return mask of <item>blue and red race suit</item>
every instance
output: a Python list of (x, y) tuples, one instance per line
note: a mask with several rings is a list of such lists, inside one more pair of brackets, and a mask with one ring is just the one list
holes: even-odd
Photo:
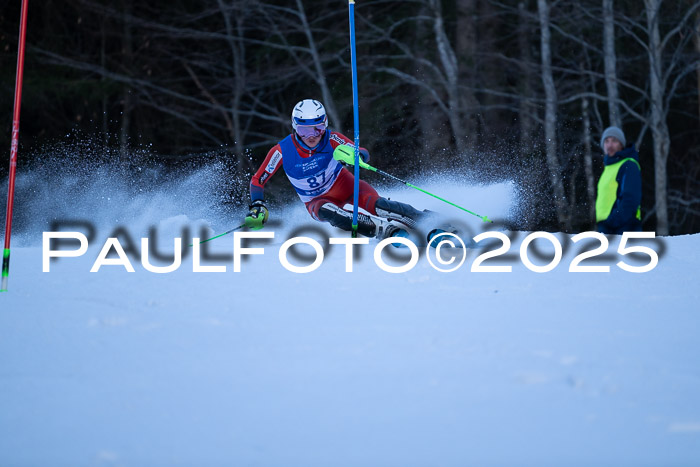
[[(343, 134), (327, 130), (318, 145), (314, 148), (310, 149), (300, 142), (294, 132), (270, 149), (265, 159), (251, 180), (250, 193), (252, 201), (264, 200), (264, 186), (280, 167), (284, 168), (285, 173), (302, 201), (315, 219), (319, 220), (318, 211), (323, 204), (330, 202), (342, 208), (347, 204), (352, 204), (354, 180), (353, 174), (333, 158), (333, 151), (339, 145), (343, 144), (354, 147), (353, 142)], [(376, 216), (375, 205), (378, 196), (376, 190), (367, 183), (360, 180), (359, 207)]]

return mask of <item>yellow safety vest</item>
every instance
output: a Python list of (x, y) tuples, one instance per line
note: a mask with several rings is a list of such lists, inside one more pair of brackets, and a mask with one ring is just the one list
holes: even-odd
[[(626, 161), (632, 161), (641, 169), (639, 162), (632, 158), (627, 158), (610, 165), (606, 165), (598, 183), (596, 203), (596, 222), (600, 222), (606, 220), (609, 216), (617, 199), (618, 184), (616, 179), (620, 168)], [(638, 206), (636, 216), (637, 220), (641, 220), (641, 206)]]

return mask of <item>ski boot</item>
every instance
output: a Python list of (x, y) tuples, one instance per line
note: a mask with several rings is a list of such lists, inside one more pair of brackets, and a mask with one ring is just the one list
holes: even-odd
[[(372, 216), (372, 220), (377, 224), (377, 228), (375, 237), (380, 240), (392, 237), (410, 238), (410, 235), (407, 229), (407, 227), (399, 222), (391, 220), (390, 221)], [(392, 243), (392, 246), (396, 248), (406, 248), (407, 246), (401, 243)]]
[(395, 201), (380, 197), (376, 200), (375, 209), (378, 216), (386, 218), (390, 220), (397, 221), (410, 228), (415, 228), (418, 221), (427, 213), (418, 210), (408, 204)]
[[(359, 213), (357, 221), (358, 223), (358, 233), (366, 237), (375, 238), (381, 240), (391, 237), (401, 237), (408, 238), (409, 234), (407, 230), (407, 226), (399, 221), (386, 219), (380, 217)], [(320, 219), (328, 222), (335, 227), (348, 231), (352, 230), (352, 213), (341, 208), (331, 203), (325, 203), (319, 210), (318, 214)], [(402, 243), (391, 244), (396, 247), (403, 247)]]
[[(458, 235), (458, 230), (453, 227), (449, 225), (446, 225), (441, 228), (435, 228), (428, 232), (427, 237), (427, 241), (431, 248), (435, 248), (444, 240), (448, 240), (452, 235), (440, 235), (443, 234), (451, 234)], [(460, 249), (461, 245), (459, 242), (455, 243), (454, 240), (455, 246)]]

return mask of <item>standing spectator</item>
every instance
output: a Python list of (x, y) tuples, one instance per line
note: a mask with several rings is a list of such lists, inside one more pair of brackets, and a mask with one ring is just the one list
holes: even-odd
[(598, 232), (606, 234), (620, 234), (626, 231), (641, 231), (641, 174), (639, 160), (639, 155), (633, 143), (626, 145), (626, 139), (622, 130), (614, 125), (604, 130), (600, 143), (604, 153), (604, 170), (598, 182), (596, 205), (596, 219)]

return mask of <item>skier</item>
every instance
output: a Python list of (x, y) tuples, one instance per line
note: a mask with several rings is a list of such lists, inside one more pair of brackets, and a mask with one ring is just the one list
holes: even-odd
[[(300, 198), (313, 218), (347, 231), (352, 230), (352, 212), (344, 209), (344, 205), (353, 203), (354, 175), (332, 156), (334, 149), (340, 145), (354, 146), (353, 142), (341, 133), (328, 130), (328, 119), (323, 103), (312, 99), (304, 99), (294, 106), (291, 119), (293, 132), (269, 150), (264, 161), (252, 178), (250, 186), (251, 203), (244, 225), (255, 230), (262, 228), (269, 215), (264, 199), (264, 186), (281, 166)], [(380, 197), (375, 189), (362, 179), (359, 183), (359, 206), (373, 216), (358, 213), (358, 233), (367, 237), (385, 238), (395, 236), (409, 236), (404, 227), (415, 227), (416, 221), (425, 214), (409, 205)], [(369, 160), (369, 152), (364, 148), (360, 148), (360, 156), (365, 163)]]

